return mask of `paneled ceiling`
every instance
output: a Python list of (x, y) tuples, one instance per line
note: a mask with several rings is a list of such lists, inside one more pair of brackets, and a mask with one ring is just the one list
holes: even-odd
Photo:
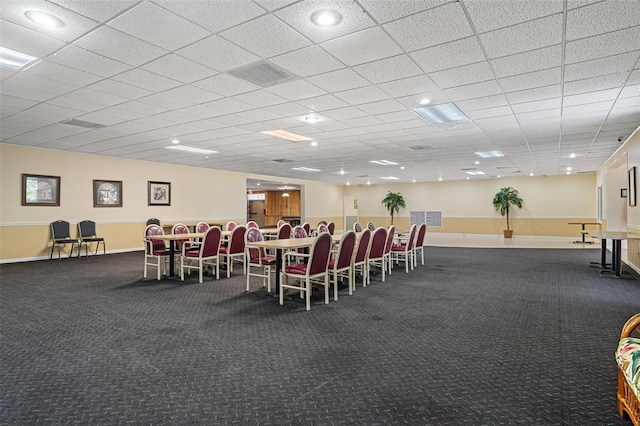
[[(35, 56), (37, 60), (16, 71), (1, 69), (1, 142), (109, 156), (344, 184), (379, 183), (390, 177), (399, 182), (495, 178), (501, 176), (551, 175), (594, 172), (640, 124), (640, 1), (630, 0), (307, 0), (301, 1), (279, 0), (3, 0), (0, 19), (0, 46)], [(435, 125), (411, 112), (426, 97), (434, 104), (454, 103), (470, 120)], [(255, 63), (287, 75), (280, 83), (255, 84), (237, 76)], [(311, 15), (318, 10), (335, 10), (343, 17), (336, 26), (322, 27), (311, 22)], [(61, 19), (62, 27), (43, 27), (26, 18), (27, 11), (42, 11)], [(295, 143), (260, 132), (280, 129), (313, 139)], [(207, 155), (166, 149), (176, 138), (180, 145), (216, 151)], [(504, 157), (481, 159), (475, 152), (501, 151)], [(382, 166), (373, 160), (397, 163)], [(318, 171), (301, 171), (298, 166)]]

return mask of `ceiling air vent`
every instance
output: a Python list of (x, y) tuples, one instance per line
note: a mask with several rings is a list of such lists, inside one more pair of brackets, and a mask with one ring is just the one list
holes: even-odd
[(290, 163), (294, 162), (294, 160), (286, 159), (273, 159), (275, 160), (270, 160), (272, 161), (280, 163)]
[(407, 147), (411, 150), (417, 150), (433, 149), (435, 148), (431, 145), (427, 145), (419, 145)]
[(284, 83), (296, 79), (297, 77), (281, 68), (274, 65), (266, 61), (259, 61), (228, 71), (228, 73), (239, 78), (261, 87), (269, 87)]
[(98, 129), (106, 127), (105, 125), (76, 119), (70, 119), (68, 120), (62, 121), (61, 124), (65, 124), (69, 125), (74, 126), (91, 129)]

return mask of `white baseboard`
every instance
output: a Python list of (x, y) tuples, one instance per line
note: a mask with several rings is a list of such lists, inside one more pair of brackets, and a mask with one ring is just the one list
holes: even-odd
[[(21, 258), (5, 259), (0, 260), (0, 264), (14, 263), (35, 261), (46, 260), (50, 260), (49, 256), (41, 256)], [(144, 250), (141, 248), (132, 248), (128, 249), (107, 250), (106, 254), (113, 254), (131, 252), (140, 251)], [(68, 254), (62, 254), (60, 259), (64, 259), (68, 258)], [(51, 260), (58, 260), (57, 254), (56, 252)], [(103, 254), (101, 250), (97, 255), (102, 256)], [(94, 256), (90, 251), (88, 256)], [(77, 260), (77, 255), (72, 258)], [(86, 257), (83, 254), (82, 258)]]

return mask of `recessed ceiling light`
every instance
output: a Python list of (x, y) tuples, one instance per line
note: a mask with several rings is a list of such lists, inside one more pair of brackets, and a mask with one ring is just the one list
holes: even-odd
[(309, 141), (313, 139), (290, 132), (283, 130), (274, 130), (272, 131), (263, 131), (259, 133), (263, 134), (278, 137), (287, 140), (295, 142), (304, 141)]
[(500, 151), (488, 151), (484, 152), (475, 152), (474, 154), (482, 158), (493, 158), (502, 157), (505, 155)]
[(486, 174), (482, 171), (466, 171), (466, 173), (473, 176), (480, 175), (484, 175)]
[(173, 139), (171, 142), (174, 144), (179, 144), (180, 142), (180, 140), (178, 139)]
[(529, 176), (534, 176), (534, 173), (529, 173)]
[(412, 182), (415, 183), (416, 181), (416, 179), (413, 179)]
[(421, 117), (432, 124), (438, 124), (463, 121), (469, 121), (469, 119), (454, 103), (445, 103), (447, 104), (442, 104), (418, 108), (412, 109), (412, 112)]
[(468, 176), (467, 175), (466, 180), (469, 180), (471, 178)]
[(339, 173), (342, 175), (346, 174), (345, 173), (343, 169), (341, 169)]
[(62, 20), (50, 14), (38, 11), (27, 11), (25, 14), (26, 17), (33, 22), (41, 26), (55, 28), (65, 26)]
[(217, 153), (217, 151), (210, 150), (199, 148), (189, 146), (179, 145), (174, 145), (165, 147), (166, 149), (170, 149), (183, 151), (192, 153), (203, 154), (208, 154)]
[(338, 12), (334, 10), (327, 9), (323, 10), (319, 10), (315, 12), (311, 16), (311, 21), (315, 24), (319, 26), (324, 26), (324, 27), (337, 25), (342, 19), (342, 15)]
[(566, 169), (567, 171), (571, 171), (573, 169), (571, 167), (567, 167)]
[(427, 98), (423, 98), (416, 101), (421, 105), (427, 105), (431, 103), (431, 100)]
[(310, 123), (314, 123), (319, 121), (320, 119), (319, 117), (313, 116), (308, 116), (304, 118), (304, 120)]
[(318, 142), (316, 141), (312, 141), (310, 144), (310, 146), (315, 147), (319, 146), (318, 145)]
[(569, 175), (571, 174), (571, 171), (567, 171), (566, 174)]
[(394, 176), (383, 176), (379, 178), (382, 178), (380, 179), (389, 180), (399, 180), (399, 178)]
[(569, 158), (576, 158), (577, 155), (575, 153), (571, 153), (569, 156)]
[(441, 177), (440, 177), (436, 180), (441, 181), (444, 179)]
[(372, 160), (368, 162), (381, 165), (398, 165), (398, 163), (392, 161), (386, 160)]
[(480, 161), (476, 161), (475, 160), (474, 165), (479, 165), (480, 163)]
[(405, 170), (405, 166), (401, 166), (400, 168), (401, 170)]
[(305, 167), (294, 167), (296, 168), (292, 168), (292, 170), (302, 171), (309, 172), (318, 172), (322, 170), (318, 169)]
[(372, 184), (371, 183), (368, 179), (367, 184), (368, 185)]
[(262, 184), (258, 183), (255, 185), (259, 186)]
[(17, 70), (30, 63), (37, 58), (17, 51), (6, 48), (0, 46), (0, 67), (13, 70)]

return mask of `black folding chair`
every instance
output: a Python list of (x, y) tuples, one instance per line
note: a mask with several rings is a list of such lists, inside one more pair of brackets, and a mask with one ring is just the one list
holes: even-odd
[(85, 255), (88, 256), (88, 245), (91, 243), (96, 243), (96, 249), (94, 254), (96, 256), (99, 249), (100, 242), (103, 246), (103, 254), (106, 254), (106, 247), (105, 242), (103, 237), (97, 237), (96, 232), (95, 221), (85, 220), (78, 223), (78, 230), (79, 242), (78, 257), (80, 257), (82, 245), (86, 246), (85, 247)]
[(68, 257), (72, 256), (74, 247), (78, 244), (78, 256), (80, 255), (80, 251), (78, 241), (79, 240), (71, 238), (70, 233), (70, 227), (69, 222), (61, 220), (50, 223), (52, 243), (52, 247), (50, 255), (50, 259), (52, 259), (54, 247), (58, 249), (58, 257), (60, 261), (60, 247), (71, 243), (71, 250)]

